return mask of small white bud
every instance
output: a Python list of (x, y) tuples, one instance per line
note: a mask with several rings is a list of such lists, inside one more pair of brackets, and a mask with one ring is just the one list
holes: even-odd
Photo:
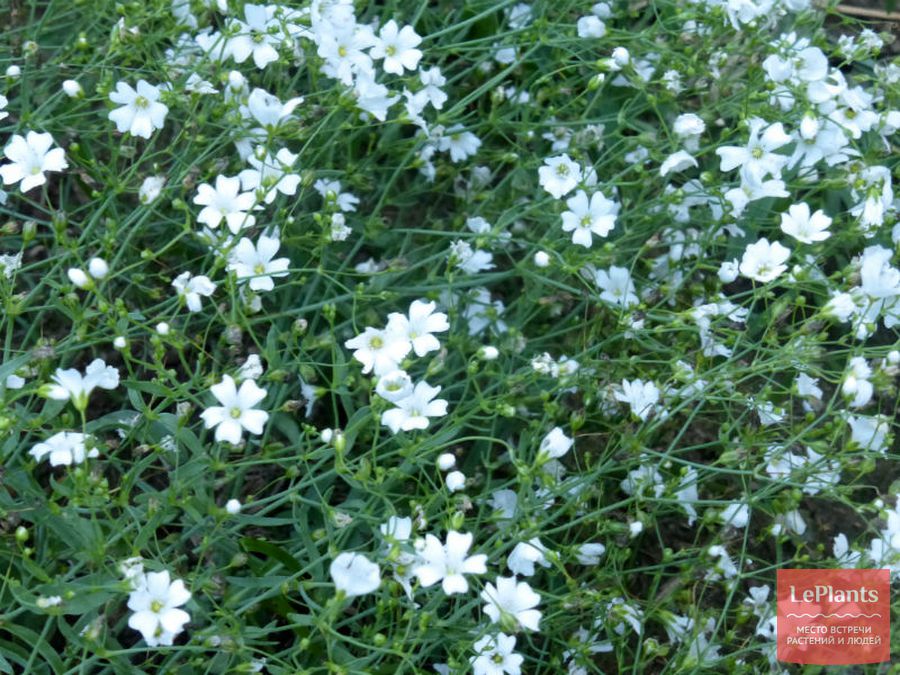
[(456, 457), (451, 453), (444, 453), (439, 456), (437, 460), (437, 464), (438, 468), (442, 471), (448, 471), (454, 467), (456, 463)]
[(107, 262), (101, 258), (95, 257), (89, 261), (88, 271), (91, 276), (96, 279), (103, 279), (108, 274), (109, 270)]
[(453, 471), (447, 475), (445, 480), (448, 491), (455, 492), (464, 488), (466, 479), (465, 475), (459, 471)]
[(166, 322), (159, 322), (156, 326), (156, 332), (160, 335), (164, 336), (169, 334), (170, 330), (170, 325)]
[(242, 506), (240, 501), (236, 499), (229, 499), (225, 505), (225, 509), (230, 515), (234, 515), (238, 514), (241, 510)]
[(481, 348), (480, 352), (481, 358), (487, 361), (491, 361), (496, 360), (499, 356), (499, 351), (496, 347), (488, 345)]
[(82, 289), (88, 288), (92, 283), (89, 277), (83, 270), (76, 268), (69, 268), (67, 271), (67, 275), (69, 279), (77, 288)]
[(67, 96), (71, 98), (76, 98), (83, 95), (83, 89), (77, 81), (69, 79), (64, 81), (62, 84), (62, 89)]
[(539, 251), (534, 254), (534, 263), (537, 267), (542, 268), (546, 268), (550, 262), (550, 258), (548, 254), (544, 251)]
[(125, 348), (127, 344), (125, 337), (121, 336), (117, 336), (113, 341), (113, 347), (120, 350)]

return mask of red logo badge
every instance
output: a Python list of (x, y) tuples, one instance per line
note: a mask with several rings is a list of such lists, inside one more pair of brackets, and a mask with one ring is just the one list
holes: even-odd
[(804, 664), (841, 665), (884, 662), (890, 660), (890, 570), (822, 569), (786, 569), (777, 571), (777, 658), (781, 661)]

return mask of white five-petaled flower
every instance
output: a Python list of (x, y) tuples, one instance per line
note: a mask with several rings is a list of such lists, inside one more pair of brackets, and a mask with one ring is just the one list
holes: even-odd
[(178, 296), (183, 297), (190, 312), (197, 312), (201, 310), (201, 296), (208, 297), (212, 295), (217, 286), (205, 275), (200, 275), (194, 276), (189, 272), (185, 271), (173, 280), (171, 285), (175, 288)]
[(71, 400), (77, 409), (82, 411), (86, 409), (89, 397), (94, 388), (98, 387), (109, 390), (115, 389), (119, 383), (119, 372), (115, 367), (107, 366), (103, 359), (95, 359), (87, 367), (83, 376), (77, 369), (58, 369), (51, 378), (53, 384), (47, 385), (44, 391), (45, 395), (55, 400)]
[(128, 598), (128, 608), (134, 613), (129, 617), (128, 626), (141, 633), (148, 646), (153, 647), (160, 645), (171, 646), (176, 635), (182, 631), (184, 626), (190, 619), (189, 613), (179, 608), (190, 600), (192, 594), (186, 589), (182, 580), (178, 579), (171, 581), (168, 570), (156, 573), (151, 572), (136, 578), (135, 587)]
[(252, 155), (246, 159), (252, 168), (241, 171), (239, 177), (244, 190), (257, 190), (262, 192), (264, 201), (268, 204), (273, 202), (279, 192), (289, 196), (294, 195), (300, 182), (300, 176), (293, 172), (293, 166), (299, 156), (282, 147), (273, 157), (268, 151), (261, 151), (261, 156)]
[(362, 554), (350, 552), (342, 552), (331, 563), (329, 571), (336, 588), (348, 597), (354, 597), (374, 592), (381, 584), (380, 570), (377, 564), (372, 562)]
[(447, 414), (447, 401), (443, 399), (434, 399), (441, 390), (441, 386), (433, 387), (428, 385), (424, 380), (415, 385), (413, 392), (408, 396), (395, 402), (395, 408), (382, 412), (381, 423), (390, 428), (394, 435), (400, 431), (420, 430), (428, 428), (430, 417), (441, 417)]
[(11, 163), (0, 166), (0, 176), (5, 184), (13, 184), (21, 181), (20, 190), (24, 193), (47, 182), (44, 172), (60, 172), (68, 167), (63, 149), (50, 147), (55, 143), (51, 134), (29, 131), (25, 136), (13, 135), (3, 151), (4, 155)]
[(560, 427), (554, 427), (543, 439), (540, 444), (539, 453), (550, 459), (556, 459), (565, 455), (573, 445), (574, 440), (566, 435)]
[(279, 56), (276, 48), (284, 38), (280, 30), (270, 32), (270, 28), (278, 28), (279, 24), (274, 17), (275, 5), (262, 5), (248, 4), (244, 6), (245, 21), (233, 18), (228, 25), (230, 36), (224, 46), (223, 58), (232, 57), (236, 63), (242, 63), (252, 55), (254, 63), (258, 69), (264, 69), (268, 64), (277, 60)]
[(371, 327), (367, 327), (362, 334), (345, 341), (344, 347), (354, 350), (353, 357), (363, 365), (362, 373), (367, 375), (370, 371), (379, 376), (388, 374), (399, 369), (399, 364), (411, 350), (412, 346), (408, 337), (395, 331), (389, 324), (388, 329), (378, 329)]
[(470, 657), (470, 662), (474, 675), (520, 675), (524, 657), (514, 652), (516, 640), (514, 636), (507, 635), (501, 632), (495, 636), (491, 635), (485, 635), (473, 644), (473, 649), (477, 655)]
[(518, 626), (534, 631), (538, 631), (541, 612), (535, 608), (540, 602), (540, 596), (525, 582), (517, 582), (516, 577), (505, 577), (497, 576), (495, 585), (488, 582), (481, 594), (481, 598), (485, 601), (484, 611), (494, 623), (502, 622), (501, 626), (509, 623), (513, 624), (511, 628)]
[(770, 243), (765, 237), (754, 243), (748, 245), (743, 255), (739, 268), (741, 275), (759, 282), (768, 282), (774, 280), (787, 269), (786, 262), (790, 254), (790, 250), (777, 242)]
[(622, 379), (622, 391), (616, 391), (614, 395), (617, 401), (629, 404), (631, 410), (634, 415), (644, 421), (653, 413), (660, 398), (659, 388), (652, 382), (644, 382), (638, 378), (632, 381)]
[(417, 67), (423, 53), (416, 47), (421, 43), (422, 39), (411, 26), (404, 26), (401, 30), (393, 18), (382, 27), (369, 54), (374, 59), (384, 59), (383, 66), (385, 72), (402, 76), (404, 69), (414, 71)]
[(216, 427), (215, 440), (238, 444), (241, 440), (244, 428), (252, 434), (262, 434), (269, 416), (267, 412), (254, 408), (266, 395), (266, 390), (260, 388), (255, 381), (250, 379), (243, 381), (238, 389), (233, 378), (226, 374), (220, 383), (214, 385), (209, 389), (221, 405), (208, 407), (201, 415), (207, 429)]
[(169, 109), (166, 105), (160, 102), (160, 87), (151, 85), (141, 78), (135, 89), (123, 81), (119, 81), (116, 86), (116, 91), (110, 93), (109, 97), (111, 101), (123, 106), (112, 110), (108, 114), (108, 118), (115, 123), (120, 133), (130, 132), (132, 135), (149, 139), (154, 129), (162, 129)]
[(566, 232), (572, 232), (572, 242), (590, 249), (592, 242), (592, 234), (601, 237), (606, 237), (615, 225), (616, 216), (619, 210), (619, 204), (607, 199), (600, 191), (596, 192), (589, 198), (584, 190), (580, 190), (565, 202), (569, 210), (562, 214), (563, 225), (562, 229)]
[(831, 235), (828, 229), (832, 221), (821, 209), (811, 213), (808, 203), (802, 202), (790, 206), (788, 212), (781, 214), (781, 230), (795, 239), (803, 243), (810, 244), (828, 239)]
[(638, 298), (635, 287), (628, 269), (623, 267), (612, 266), (607, 270), (596, 270), (594, 274), (594, 281), (600, 290), (601, 288), (600, 299), (626, 308), (638, 304)]
[(720, 158), (720, 171), (729, 171), (740, 167), (741, 175), (749, 181), (756, 183), (762, 182), (766, 175), (778, 177), (789, 158), (785, 155), (774, 154), (774, 151), (791, 142), (791, 137), (785, 132), (781, 123), (770, 124), (759, 118), (749, 119), (750, 135), (746, 146), (723, 146), (716, 149), (716, 153)]
[(547, 550), (538, 537), (535, 537), (526, 542), (519, 542), (507, 558), (507, 567), (515, 574), (525, 576), (532, 576), (535, 572), (535, 564), (538, 564), (545, 568), (549, 568), (551, 563), (546, 556)]
[(49, 455), (48, 460), (52, 466), (79, 464), (87, 458), (93, 458), (99, 455), (98, 451), (95, 447), (87, 451), (86, 446), (87, 436), (81, 433), (63, 431), (52, 436), (45, 441), (37, 444), (28, 452), (37, 462)]
[(290, 263), (289, 258), (281, 258), (273, 259), (280, 247), (280, 242), (278, 238), (261, 235), (256, 246), (246, 237), (242, 238), (231, 252), (228, 265), (228, 269), (236, 273), (240, 284), (248, 280), (250, 289), (254, 291), (271, 291), (274, 287), (273, 277), (285, 277)]
[(566, 154), (556, 156), (544, 159), (544, 165), (539, 168), (539, 184), (555, 198), (559, 199), (570, 192), (581, 182), (583, 175), (581, 166), (575, 162)]
[(487, 554), (478, 554), (469, 556), (468, 552), (473, 542), (473, 535), (469, 533), (462, 533), (450, 530), (447, 534), (446, 544), (442, 544), (438, 538), (430, 534), (418, 542), (416, 547), (418, 558), (412, 571), (423, 587), (429, 587), (441, 580), (444, 592), (448, 595), (466, 592), (469, 584), (463, 575), (468, 574), (485, 574), (486, 570)]
[(255, 223), (255, 217), (247, 212), (254, 208), (256, 199), (253, 192), (240, 192), (241, 182), (239, 177), (229, 177), (220, 174), (216, 179), (214, 187), (206, 183), (199, 185), (193, 203), (204, 206), (197, 218), (198, 222), (205, 224), (214, 229), (218, 227), (223, 218), (231, 232), (236, 235), (240, 230), (252, 227)]
[(439, 312), (435, 312), (436, 303), (416, 300), (410, 304), (408, 316), (398, 313), (392, 313), (388, 315), (388, 331), (404, 336), (409, 340), (416, 355), (421, 357), (432, 351), (440, 350), (440, 341), (431, 333), (449, 331), (449, 325), (446, 314)]

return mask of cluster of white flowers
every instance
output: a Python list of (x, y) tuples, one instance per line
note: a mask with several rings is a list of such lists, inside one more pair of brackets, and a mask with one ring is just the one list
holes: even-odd
[(396, 406), (381, 413), (381, 422), (395, 434), (401, 431), (423, 430), (429, 427), (429, 418), (447, 415), (447, 401), (435, 398), (441, 390), (441, 386), (433, 387), (423, 380), (414, 384), (410, 376), (400, 365), (411, 352), (420, 358), (441, 348), (440, 342), (433, 334), (447, 331), (449, 327), (446, 314), (435, 311), (437, 303), (418, 300), (411, 303), (408, 314), (393, 312), (389, 314), (386, 329), (367, 327), (361, 334), (344, 342), (345, 347), (353, 350), (353, 357), (363, 365), (363, 374), (373, 373), (377, 380), (375, 391), (379, 397)]

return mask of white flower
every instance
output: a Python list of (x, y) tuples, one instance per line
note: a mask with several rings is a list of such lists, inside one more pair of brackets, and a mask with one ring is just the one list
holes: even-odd
[(439, 67), (435, 66), (428, 69), (420, 71), (419, 76), (421, 82), (425, 88), (422, 91), (434, 108), (440, 110), (448, 98), (447, 94), (441, 89), (446, 83), (446, 78), (443, 76)]
[(859, 416), (848, 416), (847, 421), (851, 428), (851, 442), (858, 444), (861, 448), (877, 452), (884, 453), (888, 446), (888, 441), (890, 430), (890, 425), (887, 418), (882, 416), (873, 417)]
[(264, 201), (268, 204), (273, 202), (279, 192), (289, 196), (295, 195), (301, 177), (292, 171), (298, 155), (292, 153), (286, 148), (281, 148), (274, 157), (267, 151), (261, 151), (261, 158), (254, 154), (246, 159), (252, 168), (241, 171), (239, 177), (244, 190), (258, 190), (262, 192)]
[(165, 104), (159, 102), (161, 88), (151, 85), (142, 79), (138, 81), (136, 90), (124, 81), (119, 81), (116, 86), (116, 90), (108, 95), (111, 101), (122, 106), (108, 112), (108, 118), (115, 123), (120, 133), (130, 132), (132, 135), (149, 139), (154, 129), (163, 129), (165, 118), (169, 109)]
[(594, 277), (595, 283), (601, 291), (600, 298), (606, 301), (626, 308), (638, 304), (638, 299), (629, 270), (623, 267), (611, 266), (608, 271), (604, 270), (596, 270)]
[(377, 564), (372, 562), (362, 554), (349, 552), (342, 552), (332, 562), (329, 568), (330, 575), (338, 591), (349, 597), (355, 597), (374, 592), (381, 584), (380, 570)]
[(721, 282), (726, 284), (735, 281), (739, 275), (739, 262), (735, 257), (735, 259), (723, 261), (721, 264), (717, 274)]
[(550, 561), (546, 558), (547, 549), (541, 542), (539, 538), (535, 537), (527, 542), (519, 542), (507, 558), (507, 566), (513, 574), (525, 576), (532, 576), (535, 572), (535, 563), (536, 563), (548, 569), (551, 565)]
[(606, 32), (606, 27), (604, 23), (599, 17), (592, 15), (588, 15), (578, 19), (576, 27), (578, 36), (582, 38), (601, 38), (605, 36)]
[(590, 249), (592, 242), (592, 234), (601, 237), (606, 237), (614, 227), (620, 204), (607, 199), (600, 191), (594, 193), (589, 200), (585, 190), (579, 190), (574, 196), (567, 199), (566, 204), (569, 210), (562, 214), (563, 225), (562, 229), (566, 232), (572, 232), (572, 242)]
[(226, 512), (231, 515), (236, 515), (241, 512), (242, 506), (241, 502), (237, 499), (232, 498), (227, 501), (225, 507)]
[(82, 463), (87, 458), (93, 458), (99, 455), (97, 448), (86, 451), (87, 436), (81, 433), (63, 431), (53, 435), (45, 441), (34, 446), (29, 452), (37, 462), (47, 456), (51, 466), (69, 465)]
[(400, 431), (408, 431), (416, 429), (426, 429), (429, 424), (429, 417), (441, 417), (447, 414), (447, 401), (442, 399), (434, 399), (441, 390), (441, 386), (432, 387), (422, 380), (415, 387), (412, 394), (396, 402), (396, 407), (382, 413), (381, 423), (390, 428), (394, 435)]
[(414, 300), (410, 306), (408, 316), (397, 313), (388, 314), (388, 331), (395, 334), (404, 336), (409, 340), (416, 355), (421, 357), (432, 351), (440, 350), (440, 341), (431, 333), (449, 331), (449, 325), (446, 314), (439, 312), (435, 312), (436, 302), (426, 302), (419, 300)]
[(374, 375), (385, 375), (399, 369), (399, 364), (412, 348), (411, 344), (408, 338), (391, 330), (390, 326), (385, 330), (367, 327), (363, 333), (344, 342), (344, 347), (355, 350), (352, 356), (363, 365), (362, 373), (366, 374), (374, 371)]
[(468, 274), (476, 274), (482, 271), (493, 269), (495, 266), (493, 262), (493, 255), (485, 251), (473, 249), (468, 242), (462, 240), (458, 240), (451, 243), (450, 252), (451, 261), (460, 269)]
[(686, 169), (698, 166), (698, 162), (692, 155), (685, 151), (681, 150), (668, 156), (660, 166), (660, 176), (666, 176), (672, 172), (680, 172)]
[(401, 97), (397, 96), (389, 96), (390, 92), (386, 86), (375, 81), (374, 74), (365, 71), (358, 73), (354, 88), (357, 106), (380, 121), (385, 121), (388, 109), (396, 103)]
[(766, 238), (762, 238), (758, 242), (748, 245), (743, 255), (739, 269), (742, 275), (751, 279), (761, 282), (768, 282), (774, 280), (787, 269), (785, 263), (790, 254), (790, 250), (777, 242), (770, 243)]
[(290, 263), (288, 258), (273, 259), (280, 247), (280, 242), (278, 238), (261, 235), (256, 246), (247, 238), (242, 238), (231, 252), (229, 258), (228, 269), (236, 273), (239, 283), (249, 281), (249, 288), (254, 291), (271, 291), (274, 287), (273, 277), (282, 277), (287, 276)]
[(738, 529), (742, 529), (749, 523), (750, 515), (750, 509), (747, 504), (739, 502), (734, 502), (725, 507), (718, 515), (719, 519), (726, 525)]
[(283, 104), (279, 98), (260, 88), (254, 88), (247, 100), (246, 113), (253, 117), (264, 128), (275, 128), (284, 120), (290, 117), (297, 106), (303, 103), (303, 97), (293, 97)]
[(255, 217), (247, 213), (254, 208), (256, 200), (253, 192), (246, 192), (240, 193), (241, 182), (239, 177), (229, 177), (220, 174), (216, 179), (214, 187), (206, 183), (199, 185), (192, 203), (204, 206), (196, 220), (214, 229), (218, 227), (223, 218), (232, 234), (236, 234), (243, 229), (252, 227), (255, 223)]
[(5, 184), (14, 184), (21, 181), (20, 190), (24, 193), (47, 182), (44, 172), (60, 172), (68, 167), (62, 148), (51, 148), (54, 142), (52, 134), (30, 131), (24, 136), (13, 134), (4, 149), (4, 156), (12, 163), (0, 165), (0, 176)]
[(179, 579), (171, 581), (168, 570), (157, 573), (152, 572), (137, 578), (135, 588), (130, 594), (127, 605), (133, 613), (129, 618), (128, 625), (141, 633), (148, 646), (153, 647), (160, 645), (168, 646), (173, 644), (174, 637), (183, 630), (184, 624), (191, 620), (189, 614), (178, 608), (190, 600), (191, 594), (185, 587), (183, 581)]
[(481, 594), (481, 598), (485, 601), (484, 611), (495, 624), (503, 619), (516, 624), (528, 630), (538, 631), (541, 612), (535, 608), (540, 602), (540, 596), (534, 592), (527, 582), (517, 582), (515, 577), (503, 577), (497, 576), (495, 585), (488, 582)]
[(260, 5), (248, 4), (244, 6), (245, 21), (231, 19), (228, 24), (228, 32), (231, 36), (224, 45), (223, 58), (232, 57), (236, 63), (243, 63), (252, 55), (254, 63), (258, 69), (264, 69), (268, 64), (278, 60), (277, 48), (284, 38), (278, 20), (274, 18), (275, 5)]
[(638, 379), (631, 381), (623, 379), (621, 391), (616, 391), (614, 395), (617, 401), (628, 403), (633, 414), (644, 421), (654, 412), (660, 397), (659, 388), (652, 382), (644, 382)]
[(557, 459), (567, 454), (574, 443), (574, 440), (566, 435), (560, 427), (554, 427), (543, 439), (540, 444), (539, 453), (551, 459)]
[(6, 96), (0, 95), (0, 121), (8, 117), (9, 113), (4, 110), (8, 104), (8, 100)]
[(751, 181), (760, 182), (768, 175), (777, 177), (788, 160), (787, 156), (775, 154), (774, 151), (791, 142), (791, 137), (785, 132), (781, 123), (769, 124), (762, 119), (754, 117), (749, 120), (750, 137), (746, 146), (725, 146), (715, 149), (720, 158), (720, 171), (729, 171), (740, 167), (742, 176)]
[(579, 546), (576, 552), (576, 558), (580, 565), (595, 565), (599, 564), (600, 558), (605, 554), (606, 548), (602, 543), (586, 543)]
[(828, 229), (832, 221), (822, 210), (818, 210), (811, 214), (809, 205), (805, 203), (800, 203), (790, 206), (788, 212), (781, 214), (781, 230), (790, 236), (803, 243), (810, 244), (828, 239), (831, 235)]
[(378, 378), (376, 389), (376, 393), (381, 397), (390, 402), (396, 402), (412, 394), (413, 390), (412, 380), (406, 372), (402, 370), (396, 370)]
[(437, 141), (437, 149), (442, 152), (449, 151), (451, 160), (454, 164), (475, 154), (481, 145), (481, 141), (474, 133), (467, 131), (463, 131), (462, 125), (454, 125), (448, 129)]
[(314, 184), (314, 189), (322, 196), (326, 203), (333, 202), (342, 212), (352, 212), (356, 211), (356, 207), (360, 200), (356, 196), (351, 193), (342, 191), (342, 186), (340, 181), (336, 180), (319, 179)]
[(211, 297), (217, 286), (207, 276), (201, 275), (194, 276), (189, 272), (184, 272), (173, 280), (171, 285), (175, 288), (179, 297), (183, 297), (190, 312), (197, 312), (201, 310), (201, 296), (206, 297)]
[(477, 655), (470, 657), (470, 663), (472, 667), (473, 675), (520, 675), (524, 656), (514, 653), (516, 638), (500, 632), (497, 636), (485, 635), (473, 644), (473, 649)]
[(109, 390), (115, 389), (119, 383), (119, 372), (115, 367), (109, 366), (101, 359), (96, 359), (87, 366), (84, 376), (77, 369), (57, 369), (51, 379), (53, 384), (47, 386), (43, 390), (46, 396), (55, 400), (71, 400), (78, 410), (85, 410), (91, 392), (97, 387)]
[(21, 267), (22, 259), (22, 253), (21, 251), (15, 254), (0, 254), (0, 275), (4, 276), (7, 279), (12, 279), (13, 274)]
[(559, 199), (573, 190), (583, 178), (581, 166), (576, 163), (566, 154), (544, 159), (544, 165), (539, 168), (539, 184), (555, 198)]
[(422, 51), (415, 48), (421, 43), (422, 39), (411, 26), (405, 26), (399, 30), (397, 23), (392, 19), (382, 27), (369, 53), (372, 59), (384, 59), (383, 66), (385, 72), (402, 76), (404, 69), (412, 71), (416, 69), (422, 56)]
[(165, 176), (151, 176), (144, 179), (138, 193), (141, 204), (150, 204), (158, 198), (165, 183)]
[(267, 412), (254, 408), (267, 394), (266, 390), (262, 389), (252, 380), (244, 380), (238, 390), (233, 378), (226, 374), (221, 382), (210, 387), (210, 391), (222, 406), (210, 406), (201, 415), (207, 430), (216, 427), (215, 440), (219, 442), (225, 441), (235, 444), (240, 443), (244, 429), (253, 434), (262, 434), (269, 416)]
[(473, 542), (473, 534), (448, 531), (446, 544), (442, 544), (434, 535), (428, 534), (423, 541), (417, 542), (417, 560), (412, 571), (423, 587), (429, 587), (440, 581), (445, 594), (465, 593), (469, 588), (464, 574), (485, 574), (486, 570), (487, 554), (478, 554), (469, 556), (468, 552)]

